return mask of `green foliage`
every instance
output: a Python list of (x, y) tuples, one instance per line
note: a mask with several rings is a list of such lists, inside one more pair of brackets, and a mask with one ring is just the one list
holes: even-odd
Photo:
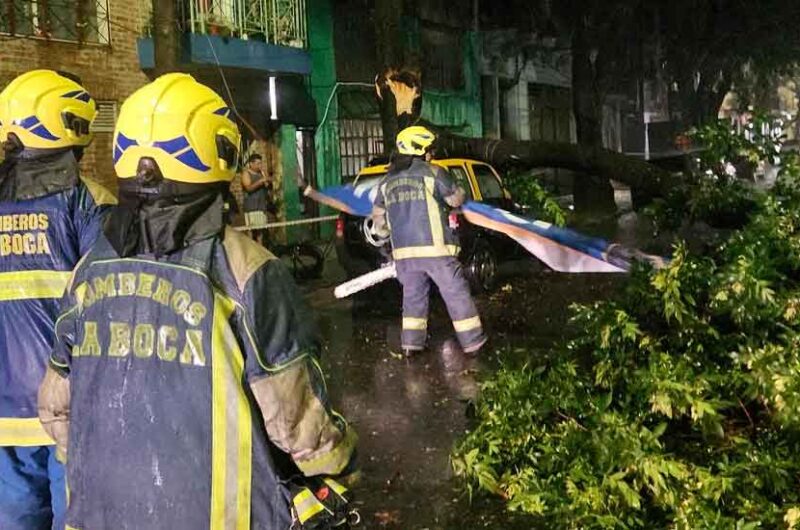
[(747, 182), (760, 164), (767, 163), (776, 165), (781, 163), (780, 152), (783, 139), (782, 128), (784, 122), (762, 115), (755, 115), (741, 131), (734, 131), (728, 122), (720, 121), (692, 130), (690, 136), (695, 144), (703, 148), (696, 156), (694, 170), (685, 175), (684, 183), (670, 191), (665, 198), (656, 200), (649, 209), (659, 229), (675, 230), (682, 224), (690, 224), (696, 221), (704, 221), (712, 226), (724, 228), (740, 228), (747, 222), (759, 199), (758, 193), (754, 190), (751, 182)]
[(548, 191), (538, 182), (536, 178), (528, 172), (510, 173), (505, 176), (504, 182), (515, 201), (521, 205), (530, 209), (533, 216), (540, 220), (549, 222), (563, 227), (566, 223), (566, 213)]
[(504, 497), (509, 509), (530, 514), (542, 528), (599, 529), (723, 529), (800, 528), (800, 242), (800, 169), (794, 157), (785, 157), (777, 184), (769, 193), (745, 195), (750, 204), (746, 222), (708, 256), (692, 256), (684, 245), (676, 244), (670, 265), (662, 270), (636, 269), (619, 298), (575, 308), (574, 319), (580, 332), (543, 363), (502, 369), (484, 384), (473, 429), (459, 442), (451, 458), (454, 470), (467, 486)]

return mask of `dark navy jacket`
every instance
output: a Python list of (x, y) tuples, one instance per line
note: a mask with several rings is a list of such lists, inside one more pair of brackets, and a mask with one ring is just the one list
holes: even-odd
[[(9, 200), (0, 201), (0, 446), (36, 446), (54, 443), (41, 427), (37, 412), (37, 389), (43, 378), (54, 339), (54, 324), (59, 312), (60, 301), (72, 270), (82, 255), (94, 243), (101, 229), (103, 213), (115, 197), (95, 183), (77, 182), (60, 191), (48, 194), (47, 186), (33, 194), (23, 193), (24, 199), (12, 194)], [(16, 177), (0, 172), (0, 180), (7, 184)]]
[(391, 233), (392, 253), (395, 260), (414, 258), (426, 258), (456, 256), (459, 252), (458, 241), (454, 230), (450, 228), (448, 221), (448, 208), (444, 199), (454, 194), (457, 189), (444, 169), (415, 158), (407, 169), (398, 171), (390, 171), (380, 185), (375, 201), (375, 206), (385, 209), (386, 217)]
[(156, 530), (248, 529), (285, 530), (291, 523), (285, 480), (291, 468), (306, 475), (339, 474), (349, 463), (356, 435), (328, 405), (324, 381), (316, 359), (317, 345), (310, 317), (285, 266), (252, 240), (229, 229), (224, 236), (207, 238), (160, 259), (145, 254), (121, 259), (104, 235), (74, 271), (56, 331), (57, 341), (41, 394), (42, 421), (46, 427), (68, 421), (68, 438), (56, 436), (60, 451), (66, 452), (70, 500), (68, 524), (75, 529)]

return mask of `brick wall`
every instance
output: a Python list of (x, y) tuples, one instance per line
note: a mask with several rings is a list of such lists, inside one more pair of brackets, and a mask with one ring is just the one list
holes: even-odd
[[(111, 46), (57, 42), (31, 38), (0, 36), (0, 87), (4, 86), (14, 77), (31, 69), (42, 68), (65, 70), (80, 76), (84, 86), (96, 100), (116, 100), (119, 106), (125, 98), (148, 81), (139, 66), (136, 44), (140, 29), (149, 14), (144, 7), (147, 3), (134, 0), (109, 0)], [(94, 142), (87, 151), (82, 164), (84, 173), (111, 183), (115, 182), (112, 161), (112, 133), (96, 133)]]

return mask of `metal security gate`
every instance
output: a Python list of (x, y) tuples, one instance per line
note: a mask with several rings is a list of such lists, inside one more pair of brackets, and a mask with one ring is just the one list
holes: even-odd
[(341, 165), (341, 172), (343, 180), (348, 180), (354, 178), (362, 168), (368, 165), (371, 160), (383, 155), (383, 134), (380, 119), (339, 119), (339, 138)]

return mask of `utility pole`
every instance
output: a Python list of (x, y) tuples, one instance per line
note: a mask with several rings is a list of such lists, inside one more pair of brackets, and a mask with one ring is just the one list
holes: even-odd
[(154, 78), (169, 72), (176, 72), (179, 68), (180, 40), (181, 36), (178, 22), (176, 0), (152, 0), (153, 33), (154, 53)]

